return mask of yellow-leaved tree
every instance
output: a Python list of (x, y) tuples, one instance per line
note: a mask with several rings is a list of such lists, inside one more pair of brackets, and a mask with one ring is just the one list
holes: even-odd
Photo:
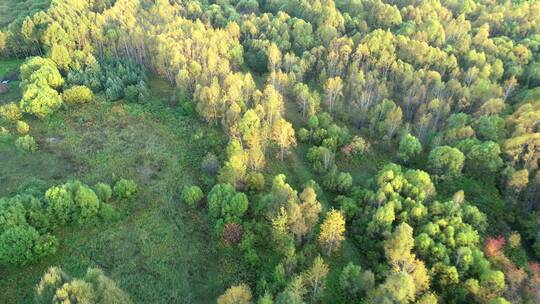
[(333, 209), (328, 212), (326, 217), (323, 223), (322, 222), (319, 238), (319, 242), (321, 246), (325, 251), (327, 255), (331, 255), (333, 252), (339, 248), (341, 243), (345, 238), (344, 234), (345, 232), (345, 220), (343, 214), (339, 211)]

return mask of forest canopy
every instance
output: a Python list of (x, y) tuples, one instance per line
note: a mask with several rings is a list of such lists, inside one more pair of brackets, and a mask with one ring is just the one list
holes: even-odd
[[(218, 277), (216, 287), (199, 277), (195, 286), (218, 303), (540, 303), (540, 33), (540, 1), (362, 0), (156, 0), (54, 0), (13, 3), (13, 12), (0, 19), (0, 57), (16, 62), (17, 68), (5, 74), (8, 97), (0, 97), (0, 153), (5, 150), (7, 161), (24, 168), (23, 160), (65, 154), (64, 159), (73, 159), (74, 172), (39, 182), (39, 187), (22, 186), (0, 192), (0, 277), (12, 269), (23, 272), (40, 261), (67, 263), (64, 227), (75, 227), (76, 234), (92, 231), (119, 242), (130, 238), (121, 234), (156, 213), (165, 218), (163, 231), (194, 235), (192, 241), (221, 257), (219, 271), (196, 262), (191, 252), (177, 260)], [(68, 270), (90, 268), (77, 279), (55, 266), (47, 270), (35, 289), (37, 302), (84, 301), (100, 303), (163, 302), (194, 298), (180, 292), (161, 297), (133, 283), (128, 271), (116, 269), (109, 260), (86, 256), (86, 262)], [(174, 245), (154, 234), (155, 220), (121, 259), (121, 263), (133, 265), (135, 273), (153, 273), (155, 284), (165, 286), (164, 276), (181, 270), (161, 268), (165, 248)], [(152, 239), (160, 244), (155, 252), (142, 252), (138, 247)], [(141, 132), (157, 134), (139, 142)], [(129, 255), (152, 259), (148, 265)], [(119, 285), (104, 274), (110, 269)]]

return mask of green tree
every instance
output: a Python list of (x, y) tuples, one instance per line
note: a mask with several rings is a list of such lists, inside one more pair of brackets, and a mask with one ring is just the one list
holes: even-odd
[(461, 173), (464, 163), (465, 158), (462, 152), (455, 148), (447, 146), (441, 146), (432, 150), (429, 155), (428, 160), (428, 165), (432, 173), (433, 173), (439, 176), (449, 176), (449, 177), (458, 175)]
[(399, 145), (399, 149), (398, 156), (403, 163), (407, 163), (411, 160), (413, 160), (419, 156), (422, 151), (422, 146), (420, 142), (417, 138), (410, 134), (407, 134), (401, 138)]
[(362, 271), (361, 267), (350, 262), (344, 267), (341, 273), (339, 279), (339, 284), (342, 292), (344, 296), (349, 302), (353, 302), (358, 301), (364, 297), (366, 293), (374, 288), (375, 280), (374, 274), (370, 271)]
[(49, 55), (52, 60), (56, 63), (57, 67), (64, 71), (68, 70), (71, 62), (71, 58), (69, 52), (66, 47), (62, 45), (54, 44), (51, 49)]
[(304, 275), (304, 280), (311, 290), (310, 294), (312, 301), (316, 301), (321, 295), (325, 288), (325, 280), (328, 274), (329, 270), (328, 266), (320, 256), (317, 256), (314, 261), (312, 266)]
[(496, 142), (488, 141), (478, 145), (474, 145), (466, 155), (467, 160), (466, 163), (466, 167), (476, 174), (480, 174), (485, 173), (490, 174), (495, 173), (503, 166), (503, 162), (500, 156), (501, 152), (499, 145)]
[(372, 300), (376, 303), (410, 303), (414, 300), (416, 291), (414, 285), (413, 278), (408, 274), (404, 272), (397, 272), (389, 275), (384, 282), (378, 289), (374, 292)]

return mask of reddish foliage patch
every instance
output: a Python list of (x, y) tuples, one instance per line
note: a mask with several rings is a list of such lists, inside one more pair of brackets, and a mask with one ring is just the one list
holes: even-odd
[(341, 152), (345, 154), (345, 156), (349, 157), (352, 151), (352, 146), (349, 144), (347, 144), (341, 148)]
[(488, 257), (492, 257), (501, 255), (502, 251), (502, 249), (504, 246), (506, 242), (505, 238), (501, 235), (501, 236), (495, 238), (493, 237), (488, 238), (485, 243), (485, 247), (484, 250), (486, 254)]
[(529, 268), (531, 271), (533, 277), (537, 277), (540, 278), (540, 263), (536, 262), (534, 262), (529, 264)]
[(236, 223), (228, 223), (224, 225), (221, 235), (221, 239), (224, 244), (229, 245), (234, 245), (238, 244), (241, 240), (243, 235), (243, 230), (242, 226)]

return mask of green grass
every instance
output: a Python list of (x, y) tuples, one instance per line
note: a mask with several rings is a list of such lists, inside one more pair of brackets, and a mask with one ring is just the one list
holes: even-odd
[[(10, 102), (18, 102), (21, 97), (21, 93), (19, 87), (19, 81), (13, 81), (8, 84), (9, 92), (5, 94), (0, 94), (0, 105)], [(0, 80), (2, 80), (5, 75), (11, 72), (16, 69), (18, 69), (20, 65), (23, 61), (22, 59), (8, 59), (0, 58)]]
[(8, 73), (18, 68), (23, 61), (22, 59), (10, 59), (0, 58), (0, 79), (1, 79)]
[(19, 184), (34, 177), (42, 179), (50, 186), (75, 177), (91, 185), (99, 181), (111, 182), (118, 176), (137, 180), (140, 190), (136, 198), (118, 207), (122, 215), (117, 222), (82, 226), (73, 225), (56, 232), (61, 244), (58, 253), (26, 267), (0, 267), (0, 293), (5, 303), (29, 303), (32, 299), (33, 287), (47, 268), (56, 265), (75, 275), (81, 275), (87, 267), (100, 267), (139, 303), (212, 303), (229, 285), (245, 280), (237, 266), (236, 256), (216, 249), (218, 243), (207, 223), (204, 209), (193, 210), (186, 207), (178, 200), (182, 186), (200, 182), (200, 161), (207, 151), (220, 152), (224, 145), (224, 135), (215, 129), (166, 105), (165, 97), (174, 95), (172, 89), (164, 82), (151, 80), (152, 98), (144, 105), (106, 102), (101, 100), (72, 109), (62, 110), (46, 121), (30, 120), (31, 133), (40, 144), (40, 150), (34, 154), (21, 153), (8, 143), (0, 145), (1, 161), (0, 174), (3, 178), (0, 188), (0, 194), (13, 193)]
[(36, 12), (44, 9), (48, 7), (51, 1), (49, 0), (2, 0), (0, 3), (0, 29), (6, 27), (10, 23), (17, 19), (21, 19), (26, 16), (30, 15)]

